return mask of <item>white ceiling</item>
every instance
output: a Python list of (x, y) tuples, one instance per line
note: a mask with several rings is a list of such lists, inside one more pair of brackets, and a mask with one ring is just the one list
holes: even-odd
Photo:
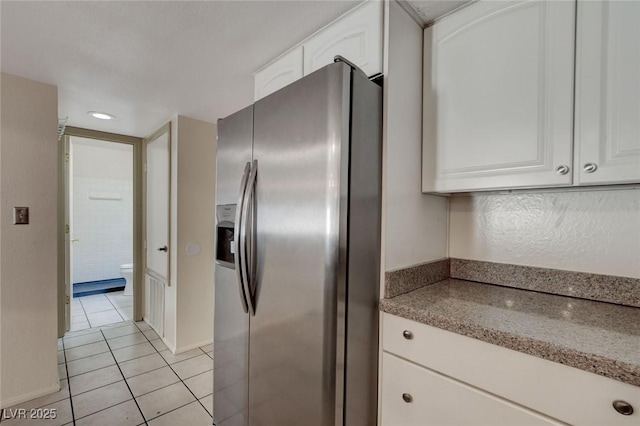
[[(280, 54), (358, 4), (363, 0), (321, 1), (0, 1), (1, 67), (3, 72), (57, 85), (59, 90), (59, 118), (68, 117), (68, 125), (141, 137), (147, 136), (176, 114), (213, 122), (251, 103), (253, 99), (253, 73)], [(410, 5), (428, 22), (464, 2), (456, 0), (411, 1)], [(102, 121), (87, 115), (91, 109), (116, 115), (116, 120)]]
[[(150, 134), (176, 114), (213, 122), (251, 103), (253, 99), (253, 73), (272, 59), (355, 6), (362, 0), (342, 1), (72, 1), (0, 2), (1, 54), (1, 68), (3, 72), (57, 85), (59, 89), (59, 117), (68, 117), (68, 125), (143, 137)], [(116, 120), (104, 121), (93, 118), (85, 113), (90, 110), (104, 111), (117, 116)]]

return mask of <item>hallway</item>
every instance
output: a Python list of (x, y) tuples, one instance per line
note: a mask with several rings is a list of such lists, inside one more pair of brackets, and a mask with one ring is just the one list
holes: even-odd
[(71, 318), (70, 331), (76, 331), (99, 327), (132, 320), (133, 318), (133, 296), (125, 296), (123, 291), (118, 291), (79, 297), (75, 297), (71, 299)]
[[(145, 322), (129, 322), (68, 333), (58, 341), (58, 365), (61, 388), (59, 392), (29, 401), (4, 410), (0, 419), (1, 426), (36, 425), (163, 425), (211, 425), (213, 374), (212, 345), (194, 349), (174, 356), (158, 336)], [(30, 420), (14, 418), (17, 408), (25, 408), (28, 416), (31, 409), (56, 409), (56, 418), (47, 420), (39, 419)]]

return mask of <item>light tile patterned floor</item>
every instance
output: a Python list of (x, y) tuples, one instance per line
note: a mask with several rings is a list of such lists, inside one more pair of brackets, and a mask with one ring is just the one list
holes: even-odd
[(78, 331), (132, 320), (133, 316), (133, 296), (125, 296), (123, 291), (118, 291), (80, 297), (76, 297), (71, 300), (71, 320), (70, 331)]
[[(37, 425), (92, 425), (96, 426), (129, 425), (169, 425), (212, 426), (213, 361), (212, 345), (206, 346), (176, 355), (171, 354), (156, 333), (145, 322), (129, 322), (72, 332), (59, 341), (58, 363), (61, 388), (59, 392), (36, 399), (5, 410), (0, 417), (2, 426)], [(7, 419), (9, 411), (17, 408), (34, 409), (57, 409), (57, 418), (52, 420), (31, 420)]]

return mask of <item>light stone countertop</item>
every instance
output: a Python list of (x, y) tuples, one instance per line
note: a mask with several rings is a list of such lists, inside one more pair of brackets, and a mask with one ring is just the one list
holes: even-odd
[(384, 312), (552, 361), (601, 375), (640, 387), (640, 308), (630, 307), (574, 298), (455, 279), (446, 279), (398, 296), (380, 301), (380, 310)]

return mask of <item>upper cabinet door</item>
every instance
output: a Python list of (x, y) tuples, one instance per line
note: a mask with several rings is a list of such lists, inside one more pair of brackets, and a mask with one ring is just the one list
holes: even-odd
[(297, 80), (303, 76), (303, 46), (298, 46), (255, 74), (255, 78), (254, 82), (255, 86), (254, 99), (258, 100)]
[(515, 188), (571, 185), (573, 109), (575, 3), (567, 1), (482, 1), (462, 9), (425, 30), (425, 55), (423, 153), (423, 192), (449, 192)]
[(575, 166), (580, 184), (628, 183), (640, 181), (640, 1), (579, 1), (578, 6), (578, 25), (576, 83), (576, 144), (577, 152)]
[(383, 27), (383, 2), (370, 0), (336, 21), (313, 36), (304, 45), (305, 52), (304, 59), (304, 76), (328, 64), (333, 63), (335, 55), (340, 55), (353, 63), (364, 71), (366, 75), (370, 76), (383, 72), (382, 59)]

